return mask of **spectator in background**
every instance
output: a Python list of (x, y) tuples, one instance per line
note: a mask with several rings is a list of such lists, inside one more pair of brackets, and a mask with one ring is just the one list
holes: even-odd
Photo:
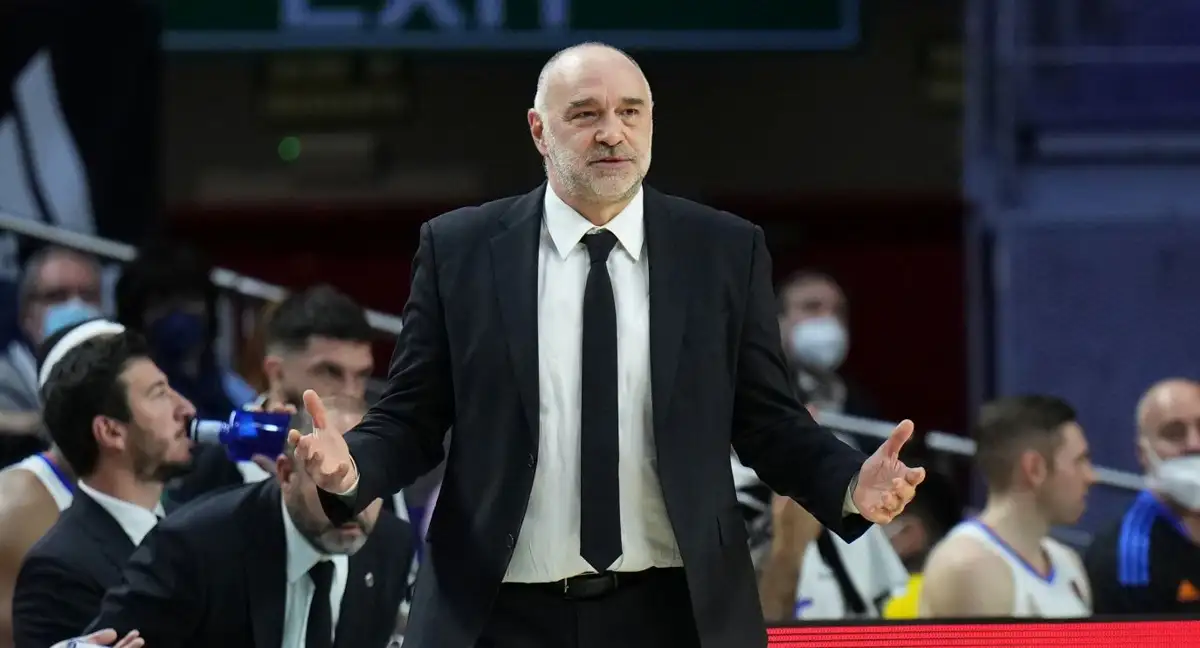
[(254, 390), (236, 375), (219, 365), (214, 349), (218, 332), (217, 313), (217, 290), (210, 277), (211, 268), (194, 249), (169, 243), (159, 243), (144, 247), (137, 258), (125, 268), (116, 286), (117, 320), (131, 330), (140, 332), (146, 337), (155, 363), (165, 372), (172, 386), (195, 404), (198, 414), (203, 418), (224, 419), (235, 409), (254, 399)]
[(45, 440), (39, 433), (41, 429), (40, 411), (41, 405), (34, 351), (48, 337), (64, 327), (99, 316), (101, 312), (101, 268), (94, 258), (61, 247), (46, 247), (33, 254), (25, 265), (18, 291), (18, 310), (19, 326), (23, 339), (12, 341), (0, 358), (0, 468), (46, 448)]
[(1099, 614), (1187, 614), (1194, 617), (1200, 612), (1200, 434), (1200, 384), (1192, 380), (1172, 379), (1157, 383), (1144, 394), (1137, 407), (1137, 452), (1150, 488), (1142, 492), (1117, 523), (1095, 537), (1086, 554), (1085, 563), (1095, 591), (1095, 611)]
[[(252, 405), (261, 409), (303, 408), (302, 393), (311, 388), (322, 397), (342, 396), (365, 401), (367, 382), (375, 369), (371, 344), (374, 336), (362, 307), (352, 299), (328, 285), (320, 285), (290, 295), (274, 308), (266, 321), (262, 369), (267, 382), (266, 392), (258, 395)], [(238, 468), (246, 482), (262, 480), (270, 474), (271, 467), (244, 461)]]
[(266, 393), (260, 395), (260, 405), (290, 405), (297, 408), (303, 408), (302, 393), (311, 388), (321, 397), (342, 395), (358, 399), (365, 399), (367, 383), (375, 369), (371, 345), (375, 337), (363, 308), (348, 296), (327, 285), (320, 285), (291, 295), (278, 306), (268, 321), (263, 369), (268, 385)]
[[(747, 526), (752, 558), (759, 572), (759, 592), (765, 620), (773, 622), (821, 619), (872, 618), (879, 617), (881, 604), (906, 583), (907, 576), (902, 563), (880, 526), (873, 526), (854, 543), (846, 543), (823, 527), (806, 511), (797, 504), (772, 493), (753, 471), (731, 456), (736, 496)], [(817, 409), (810, 405), (808, 410), (817, 417)]]
[(920, 491), (902, 514), (884, 528), (896, 552), (910, 576), (903, 589), (897, 592), (888, 600), (883, 609), (883, 617), (887, 619), (913, 619), (919, 616), (919, 601), (925, 562), (931, 549), (962, 519), (962, 503), (955, 493), (951, 481), (939, 473), (930, 470)]
[[(171, 386), (194, 404), (200, 418), (226, 420), (233, 410), (253, 400), (255, 391), (236, 375), (219, 365), (214, 349), (217, 335), (217, 290), (210, 277), (211, 268), (194, 249), (166, 242), (145, 245), (134, 261), (125, 268), (116, 286), (116, 307), (118, 321), (133, 331), (141, 332), (148, 341), (152, 358), (166, 375)], [(172, 505), (184, 503), (212, 490), (243, 483), (242, 475), (218, 445), (197, 447), (193, 471), (169, 485), (169, 499)]]
[(189, 402), (169, 386), (166, 375), (151, 361), (147, 345), (137, 333), (128, 332), (93, 338), (75, 348), (54, 366), (45, 388), (45, 423), (55, 443), (79, 476), (72, 505), (27, 555), (18, 576), (13, 599), (13, 634), (16, 648), (40, 648), (82, 633), (97, 613), (105, 590), (119, 583), (125, 561), (162, 516), (161, 496), (165, 480), (189, 467), (192, 457), (185, 424), (196, 412)]
[(791, 275), (778, 286), (777, 295), (783, 348), (795, 374), (797, 386), (808, 397), (807, 402), (823, 412), (843, 413), (854, 416), (877, 418), (878, 414), (863, 390), (840, 374), (839, 370), (849, 351), (848, 314), (848, 301), (841, 287), (830, 275), (812, 270), (801, 270)]
[[(34, 454), (0, 471), (0, 648), (12, 648), (12, 595), (21, 565), (30, 549), (50, 529), (72, 502), (76, 479), (74, 471), (59, 448), (52, 447), (47, 451)], [(124, 328), (115, 323), (98, 318), (60, 329), (46, 339), (39, 350), (38, 381), (42, 386), (56, 364), (72, 349), (94, 338), (122, 333)]]
[(920, 601), (921, 617), (1047, 617), (1070, 618), (1091, 616), (1090, 591), (1082, 563), (1074, 551), (1049, 537), (1051, 526), (1075, 524), (1084, 511), (1087, 492), (1094, 480), (1087, 441), (1072, 406), (1055, 397), (1035, 395), (1002, 399), (983, 406), (976, 429), (976, 461), (988, 485), (987, 503), (978, 518), (956, 525), (930, 555), (925, 568)]

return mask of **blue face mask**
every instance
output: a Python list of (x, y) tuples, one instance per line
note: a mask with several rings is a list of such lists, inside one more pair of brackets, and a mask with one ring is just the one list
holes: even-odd
[(148, 332), (149, 341), (161, 360), (168, 362), (182, 361), (206, 343), (206, 321), (202, 316), (192, 313), (174, 310), (150, 324)]
[(48, 338), (60, 330), (87, 320), (101, 316), (100, 310), (78, 298), (73, 298), (67, 301), (51, 305), (46, 308), (43, 318), (42, 329), (43, 339)]

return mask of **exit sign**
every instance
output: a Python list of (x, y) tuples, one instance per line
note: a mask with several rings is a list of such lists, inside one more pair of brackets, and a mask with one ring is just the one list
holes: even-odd
[(294, 49), (512, 50), (551, 51), (591, 39), (627, 49), (683, 51), (843, 50), (858, 43), (858, 0), (636, 0), (615, 5), (608, 0), (167, 0), (167, 48), (178, 51), (278, 51)]

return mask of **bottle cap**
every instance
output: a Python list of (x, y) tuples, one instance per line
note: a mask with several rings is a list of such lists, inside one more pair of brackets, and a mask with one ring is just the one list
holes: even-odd
[(209, 421), (198, 419), (193, 419), (190, 426), (189, 435), (192, 440), (198, 443), (219, 443), (221, 433), (226, 424), (218, 421)]

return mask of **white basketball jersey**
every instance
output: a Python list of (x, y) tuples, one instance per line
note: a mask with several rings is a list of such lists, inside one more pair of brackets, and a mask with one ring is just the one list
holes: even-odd
[(63, 480), (42, 454), (34, 454), (7, 468), (4, 470), (24, 470), (34, 474), (53, 498), (60, 512), (66, 510), (71, 504), (73, 500), (73, 492)]
[(968, 520), (957, 525), (947, 536), (967, 536), (986, 547), (1004, 560), (1010, 568), (1014, 584), (1013, 617), (1059, 618), (1087, 617), (1091, 615), (1090, 606), (1085, 602), (1083, 594), (1087, 580), (1080, 561), (1069, 548), (1050, 538), (1044, 538), (1041, 544), (1050, 565), (1050, 576), (1042, 576), (1006, 542), (991, 529), (977, 520)]

